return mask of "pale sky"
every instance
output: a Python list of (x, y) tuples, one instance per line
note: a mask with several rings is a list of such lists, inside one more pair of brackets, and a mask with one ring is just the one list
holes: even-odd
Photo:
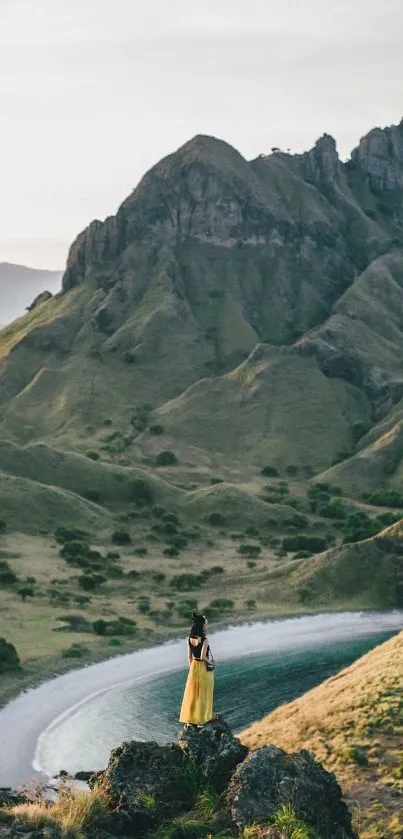
[(191, 0), (0, 0), (0, 190), (0, 259), (45, 268), (63, 268), (69, 244), (90, 221), (113, 213), (150, 166), (198, 133), (212, 134), (233, 144), (248, 160), (277, 146), (299, 152), (310, 148), (325, 131), (335, 136), (343, 159), (370, 128), (399, 123), (403, 115), (402, 79), (403, 75), (403, 0), (204, 0), (198, 3)]

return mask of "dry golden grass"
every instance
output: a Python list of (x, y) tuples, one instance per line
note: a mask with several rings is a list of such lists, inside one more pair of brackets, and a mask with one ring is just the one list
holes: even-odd
[(402, 807), (403, 783), (403, 632), (370, 652), (349, 667), (293, 702), (281, 707), (243, 732), (240, 739), (250, 748), (257, 749), (270, 742), (289, 751), (307, 748), (330, 770), (334, 771), (356, 816), (362, 839), (401, 839), (403, 832)]
[(106, 807), (99, 792), (95, 789), (91, 791), (85, 790), (76, 790), (67, 786), (60, 790), (57, 800), (51, 803), (40, 800), (20, 804), (8, 809), (7, 814), (18, 824), (25, 828), (36, 830), (46, 827), (51, 838), (55, 833), (62, 839), (84, 839), (86, 830), (90, 829), (106, 811)]

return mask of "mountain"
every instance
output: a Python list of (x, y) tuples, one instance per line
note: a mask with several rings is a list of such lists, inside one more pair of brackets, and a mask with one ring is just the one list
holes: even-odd
[(62, 272), (34, 269), (8, 263), (0, 263), (0, 324), (5, 325), (22, 316), (37, 296), (46, 290), (53, 294), (60, 290)]
[[(293, 156), (278, 150), (249, 162), (225, 141), (199, 135), (152, 168), (112, 217), (91, 223), (71, 246), (60, 294), (48, 300), (41, 299), (30, 313), (0, 333), (0, 437), (8, 443), (0, 451), (0, 468), (7, 474), (72, 491), (101, 498), (110, 510), (109, 467), (141, 470), (150, 481), (163, 478), (171, 490), (172, 505), (205, 518), (219, 512), (226, 524), (250, 517), (254, 524), (272, 520), (272, 539), (283, 540), (295, 510), (311, 517), (306, 525), (324, 535), (326, 547), (373, 535), (394, 520), (403, 503), (403, 124), (373, 131), (361, 140), (346, 164), (339, 160), (335, 140), (325, 133), (308, 153)], [(309, 481), (325, 486), (319, 503), (306, 496)], [(89, 480), (82, 455), (99, 461)], [(259, 471), (266, 465), (275, 482), (267, 488)], [(50, 469), (63, 453), (69, 472)], [(343, 495), (345, 500), (336, 510), (332, 503)]]
[(403, 671), (403, 632), (370, 652), (347, 668), (296, 700), (280, 707), (242, 733), (240, 740), (252, 750), (270, 743), (288, 750), (307, 749), (330, 770), (334, 772), (355, 812), (360, 838), (371, 839), (380, 835), (393, 839), (401, 837), (403, 829), (401, 804), (402, 768), (401, 738), (403, 733), (402, 721)]

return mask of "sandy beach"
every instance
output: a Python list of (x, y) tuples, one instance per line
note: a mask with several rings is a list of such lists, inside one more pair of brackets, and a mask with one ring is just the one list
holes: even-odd
[[(95, 696), (123, 684), (148, 680), (186, 667), (186, 643), (181, 639), (157, 647), (146, 649), (72, 671), (25, 692), (0, 711), (0, 786), (16, 787), (29, 782), (33, 777), (48, 780), (35, 762), (38, 741), (81, 705)], [(217, 661), (243, 656), (266, 651), (309, 648), (321, 643), (362, 636), (383, 631), (398, 631), (403, 628), (403, 610), (390, 612), (333, 613), (238, 626), (213, 633), (210, 638)]]

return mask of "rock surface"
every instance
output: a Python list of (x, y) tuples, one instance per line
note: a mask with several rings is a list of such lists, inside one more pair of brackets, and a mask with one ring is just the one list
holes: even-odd
[(267, 746), (250, 754), (236, 770), (230, 782), (224, 799), (228, 814), (233, 824), (240, 828), (255, 823), (269, 822), (281, 805), (291, 806), (298, 818), (317, 830), (322, 839), (353, 839), (355, 834), (352, 828), (350, 814), (334, 775), (328, 773), (306, 750), (291, 755), (274, 746)]
[(48, 291), (44, 291), (37, 295), (31, 304), (27, 307), (27, 311), (32, 311), (41, 305), (49, 300), (53, 297), (52, 293)]
[(200, 767), (203, 777), (219, 791), (223, 790), (236, 766), (246, 758), (248, 751), (233, 734), (228, 725), (221, 718), (217, 717), (211, 722), (199, 729), (192, 727), (185, 728), (180, 736), (179, 743), (186, 755)]

